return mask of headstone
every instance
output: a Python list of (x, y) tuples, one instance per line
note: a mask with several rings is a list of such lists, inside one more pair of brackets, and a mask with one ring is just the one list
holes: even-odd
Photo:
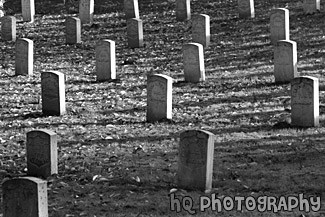
[(33, 176), (45, 178), (45, 179), (50, 176), (58, 173), (57, 150), (57, 134), (49, 130), (41, 130), (34, 130), (27, 133), (27, 173), (29, 176)]
[(66, 20), (66, 43), (69, 44), (73, 44), (80, 43), (81, 41), (81, 22), (79, 18), (72, 17), (68, 17)]
[(97, 43), (96, 48), (96, 69), (97, 81), (104, 81), (114, 79), (116, 79), (116, 61), (115, 46), (115, 42), (111, 40), (102, 40)]
[(3, 6), (4, 2), (0, 0), (0, 18), (4, 16), (5, 16), (5, 11), (4, 13)]
[(274, 69), (275, 83), (286, 83), (290, 82), (293, 78), (297, 77), (297, 47), (296, 42), (289, 40), (281, 40), (279, 41), (278, 41), (275, 47), (274, 54)]
[(181, 133), (180, 138), (178, 160), (177, 179), (178, 187), (185, 189), (196, 189), (200, 190), (207, 191), (211, 190), (212, 186), (213, 165), (214, 149), (214, 145), (215, 135), (210, 132), (202, 130), (189, 130)]
[(15, 47), (15, 74), (18, 75), (32, 75), (33, 73), (33, 41), (29, 39), (23, 38), (16, 40)]
[(176, 20), (179, 21), (183, 21), (191, 19), (191, 13), (190, 4), (190, 0), (176, 0)]
[(254, 0), (238, 0), (238, 4), (239, 18), (253, 18), (255, 17)]
[(1, 20), (1, 34), (2, 40), (9, 41), (15, 41), (16, 39), (16, 18), (13, 16), (4, 16)]
[(304, 0), (303, 7), (304, 13), (307, 14), (312, 14), (318, 12), (316, 11), (320, 11), (320, 0)]
[(127, 20), (127, 30), (128, 46), (131, 48), (138, 48), (143, 47), (143, 23), (141, 19), (133, 18)]
[(205, 81), (205, 77), (204, 58), (203, 47), (201, 44), (195, 43), (189, 43), (183, 46), (183, 59), (184, 71), (185, 81), (190, 82), (196, 82)]
[(28, 22), (34, 22), (35, 10), (35, 5), (34, 0), (21, 0), (22, 6), (22, 11), (23, 21)]
[(5, 181), (2, 185), (3, 193), (3, 201), (3, 217), (48, 217), (48, 204), (47, 185), (47, 181), (42, 180), (38, 178), (32, 177), (24, 177), (20, 178), (16, 178)]
[(315, 127), (319, 126), (319, 83), (318, 79), (310, 76), (303, 76), (295, 78), (291, 82), (291, 125), (299, 127)]
[(82, 24), (91, 24), (93, 23), (94, 9), (94, 0), (80, 0), (79, 3), (79, 17)]
[(42, 101), (42, 111), (44, 115), (55, 115), (57, 116), (65, 114), (66, 110), (65, 105), (65, 83), (64, 74), (60, 72), (54, 71), (51, 71), (47, 72), (42, 72), (41, 75), (41, 79)]
[(204, 47), (208, 47), (210, 43), (210, 18), (208, 15), (202, 14), (197, 15), (193, 16), (192, 21), (192, 40), (193, 42), (202, 44)]
[(147, 86), (147, 121), (149, 122), (162, 121), (160, 120), (172, 119), (172, 78), (166, 75), (156, 74), (148, 77)]
[(125, 18), (127, 19), (136, 18), (140, 18), (139, 13), (138, 0), (124, 0), (124, 6)]
[(273, 9), (271, 13), (270, 20), (270, 30), (271, 44), (275, 45), (276, 44), (278, 40), (289, 40), (289, 10), (284, 8), (280, 8), (276, 9)]

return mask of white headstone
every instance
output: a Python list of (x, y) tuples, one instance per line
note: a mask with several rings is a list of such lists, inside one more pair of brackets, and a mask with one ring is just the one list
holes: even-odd
[(158, 74), (154, 74), (156, 75), (149, 76), (147, 82), (147, 121), (149, 122), (162, 121), (160, 120), (172, 119), (172, 78), (166, 75)]
[(194, 15), (192, 19), (192, 40), (193, 42), (202, 44), (204, 47), (208, 47), (210, 43), (210, 18), (208, 15), (202, 14), (198, 14), (200, 15)]
[(178, 21), (182, 21), (189, 20), (191, 18), (190, 1), (191, 0), (176, 0), (176, 20)]
[(133, 18), (127, 20), (127, 30), (128, 46), (131, 48), (138, 48), (143, 47), (143, 23), (141, 19)]
[(0, 18), (4, 16), (5, 16), (5, 11), (4, 13), (3, 6), (4, 2), (1, 0), (0, 1)]
[(60, 72), (54, 71), (50, 71), (46, 72), (42, 72), (41, 74), (41, 78), (42, 100), (42, 111), (44, 115), (54, 115), (58, 116), (62, 115), (66, 113), (65, 102), (65, 83), (64, 74)]
[(65, 25), (66, 23), (66, 43), (69, 44), (73, 44), (80, 43), (81, 41), (81, 22), (79, 18), (71, 17), (67, 17), (66, 20)]
[(139, 13), (138, 0), (124, 0), (124, 7), (125, 17), (126, 19), (137, 18), (139, 19), (140, 18)]
[(284, 8), (279, 8), (277, 9), (273, 9), (271, 13), (270, 20), (270, 32), (271, 42), (274, 46), (276, 44), (278, 40), (289, 40), (289, 10)]
[(2, 40), (9, 41), (15, 41), (16, 39), (16, 18), (13, 16), (3, 16), (5, 17), (1, 18), (1, 34)]
[(275, 82), (278, 83), (286, 83), (290, 82), (293, 78), (297, 77), (297, 47), (296, 42), (289, 40), (281, 40), (279, 41), (278, 41), (274, 49), (274, 70)]
[(303, 76), (295, 78), (291, 82), (291, 125), (299, 127), (315, 127), (319, 126), (319, 83), (318, 79), (310, 76)]
[(91, 24), (93, 23), (94, 9), (94, 0), (80, 0), (79, 3), (79, 17), (82, 24)]
[(210, 132), (201, 130), (189, 130), (181, 133), (180, 138), (178, 160), (177, 180), (179, 188), (190, 189), (197, 189), (205, 191), (211, 190), (212, 186), (213, 165), (214, 149), (214, 145), (215, 135)]
[(205, 81), (205, 77), (204, 58), (203, 47), (201, 44), (195, 43), (189, 43), (183, 46), (183, 59), (184, 71), (185, 81), (190, 82), (196, 82)]
[(255, 17), (254, 0), (238, 0), (238, 4), (239, 18), (253, 18)]
[(116, 61), (115, 46), (115, 42), (111, 40), (102, 40), (97, 43), (96, 48), (96, 69), (97, 81), (104, 81), (114, 79), (116, 79)]
[(28, 22), (34, 22), (35, 10), (35, 5), (34, 0), (21, 0), (23, 21)]
[(27, 174), (30, 176), (35, 176), (45, 178), (45, 179), (50, 176), (58, 173), (57, 150), (57, 134), (49, 130), (42, 129), (38, 130), (32, 130), (27, 133), (27, 141), (26, 145), (27, 151), (26, 150), (27, 160)]
[(15, 74), (18, 75), (32, 75), (33, 73), (33, 41), (29, 39), (23, 38), (16, 40), (15, 49), (15, 54), (16, 52), (15, 59)]
[(320, 0), (304, 0), (303, 7), (304, 13), (307, 14), (312, 14), (318, 12), (316, 11), (320, 11)]
[(22, 177), (20, 178), (16, 178), (5, 181), (2, 185), (3, 195), (3, 201), (2, 199), (3, 207), (3, 217), (48, 217), (48, 204), (47, 185), (47, 181), (38, 178), (32, 177)]

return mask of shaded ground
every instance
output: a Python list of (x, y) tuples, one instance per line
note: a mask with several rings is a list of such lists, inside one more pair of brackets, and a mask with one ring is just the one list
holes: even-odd
[[(169, 191), (176, 187), (177, 152), (180, 132), (192, 128), (211, 131), (216, 135), (213, 184), (213, 191), (209, 194), (195, 191), (177, 190), (176, 196), (192, 196), (198, 203), (200, 196), (214, 193), (219, 197), (240, 195), (256, 197), (260, 195), (287, 196), (303, 193), (307, 196), (319, 196), (324, 199), (325, 174), (324, 135), (325, 131), (323, 118), (324, 108), (324, 12), (305, 17), (299, 1), (289, 1), (291, 39), (297, 42), (298, 52), (298, 70), (301, 75), (310, 75), (320, 78), (320, 107), (321, 119), (319, 128), (303, 129), (287, 128), (290, 117), (290, 85), (275, 85), (273, 75), (273, 49), (269, 42), (269, 17), (272, 7), (285, 7), (286, 1), (256, 1), (256, 19), (241, 20), (237, 18), (236, 1), (192, 1), (192, 13), (204, 13), (211, 16), (211, 46), (205, 50), (205, 64), (207, 81), (199, 84), (183, 83), (182, 45), (191, 41), (191, 20), (183, 23), (175, 21), (174, 1), (140, 1), (140, 15), (144, 22), (144, 34), (145, 47), (140, 49), (127, 49), (125, 25), (121, 4), (116, 1), (95, 1), (96, 6), (95, 25), (83, 27), (81, 45), (65, 45), (64, 22), (66, 16), (77, 16), (76, 4), (49, 6), (49, 1), (36, 1), (37, 16), (33, 24), (18, 22), (17, 37), (26, 37), (34, 40), (34, 75), (28, 78), (14, 75), (14, 43), (0, 41), (0, 179), (26, 175), (25, 142), (27, 132), (33, 129), (44, 128), (55, 131), (59, 136), (59, 175), (49, 178), (49, 217), (70, 216), (188, 216), (188, 212), (177, 213), (169, 210)], [(146, 76), (155, 73), (162, 73), (173, 77), (173, 122), (145, 123), (146, 103)], [(45, 117), (41, 116), (40, 91), (40, 71), (57, 70), (66, 74), (66, 91), (67, 115), (60, 117)], [(97, 40), (110, 39), (116, 41), (118, 81), (97, 83), (94, 74), (95, 67), (94, 48)], [(212, 211), (200, 212), (196, 203), (193, 208), (201, 216), (298, 216), (303, 213), (307, 216), (324, 216), (324, 201), (319, 212), (265, 212), (233, 211), (218, 213)], [(9, 1), (5, 5), (10, 14), (14, 14), (21, 21), (19, 2)]]

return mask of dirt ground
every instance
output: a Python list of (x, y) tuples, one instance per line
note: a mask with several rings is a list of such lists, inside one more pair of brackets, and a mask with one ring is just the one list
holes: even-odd
[[(59, 138), (58, 145), (59, 174), (48, 178), (49, 217), (104, 216), (120, 217), (125, 216), (149, 217), (162, 216), (191, 216), (187, 211), (176, 212), (170, 209), (170, 197), (175, 194), (179, 198), (192, 197), (194, 202), (192, 209), (196, 216), (325, 216), (324, 201), (325, 171), (324, 128), (324, 23), (325, 13), (322, 6), (321, 12), (311, 15), (304, 15), (301, 2), (294, 0), (288, 1), (255, 0), (256, 19), (238, 19), (236, 0), (191, 0), (192, 14), (204, 13), (211, 17), (211, 46), (204, 51), (206, 76), (206, 82), (195, 84), (183, 82), (182, 45), (191, 42), (191, 21), (177, 22), (175, 18), (175, 1), (139, 1), (141, 18), (144, 23), (144, 48), (128, 49), (126, 38), (126, 25), (121, 1), (95, 1), (95, 24), (82, 26), (82, 44), (66, 46), (64, 21), (67, 16), (77, 16), (77, 4), (69, 0), (65, 5), (57, 1), (36, 1), (36, 19), (32, 24), (22, 22), (20, 2), (15, 0), (5, 3), (6, 13), (17, 16), (17, 38), (25, 37), (34, 40), (34, 75), (28, 77), (14, 76), (14, 42), (0, 42), (0, 180), (26, 175), (26, 133), (31, 130), (44, 128), (56, 132)], [(290, 127), (290, 84), (274, 85), (273, 66), (273, 49), (269, 39), (269, 18), (271, 10), (276, 7), (287, 7), (290, 11), (290, 39), (297, 42), (299, 74), (318, 77), (320, 85), (320, 127), (304, 129)], [(216, 134), (214, 158), (213, 189), (208, 193), (178, 189), (175, 181), (177, 168), (179, 135), (183, 131), (190, 129), (203, 129)], [(251, 196), (255, 198), (262, 196), (298, 196), (300, 193), (307, 197), (321, 197), (321, 209), (316, 212), (296, 209), (286, 212), (236, 210), (219, 212), (209, 209), (201, 213), (199, 204), (200, 198), (214, 195), (220, 199), (237, 196)], [(146, 76), (157, 72), (173, 77), (173, 120), (157, 123), (146, 123)], [(66, 100), (67, 114), (61, 117), (43, 116), (41, 112), (41, 99), (40, 72), (49, 70), (58, 70), (66, 75)], [(117, 81), (96, 83), (94, 50), (97, 40), (108, 39), (116, 41), (117, 69)]]

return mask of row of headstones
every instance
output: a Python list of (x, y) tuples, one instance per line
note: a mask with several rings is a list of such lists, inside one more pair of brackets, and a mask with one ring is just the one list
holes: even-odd
[[(93, 23), (94, 5), (94, 0), (79, 0), (79, 16), (82, 23)], [(179, 21), (183, 21), (189, 19), (191, 15), (190, 8), (190, 0), (176, 0), (176, 19)], [(255, 17), (254, 0), (238, 0), (238, 10), (240, 18), (251, 17)], [(35, 5), (34, 0), (22, 0), (22, 15), (24, 21), (33, 22), (35, 13)], [(126, 19), (135, 18), (139, 19), (139, 13), (138, 0), (124, 0), (124, 10), (126, 15)], [(314, 13), (318, 10), (320, 10), (320, 0), (304, 0), (303, 9), (306, 14)]]
[(270, 20), (270, 34), (271, 42), (274, 46), (274, 71), (275, 83), (285, 83), (290, 82), (293, 78), (297, 77), (297, 47), (296, 42), (289, 39), (289, 10), (284, 8), (280, 8), (276, 9), (273, 9), (271, 13)]
[[(142, 20), (134, 18), (127, 20), (127, 35), (128, 47), (133, 48), (138, 48), (143, 47), (143, 25)], [(66, 43), (69, 44), (74, 44), (81, 43), (81, 26), (82, 22), (81, 22), (80, 18), (74, 17), (68, 17), (66, 20)]]
[[(238, 0), (238, 6), (239, 18), (247, 18), (249, 17), (254, 19), (255, 15), (254, 0)], [(320, 0), (304, 0), (303, 5), (303, 10), (305, 14), (311, 14), (315, 13), (320, 10)]]
[[(171, 119), (172, 105), (172, 78), (165, 75), (148, 76), (147, 87), (147, 121), (156, 121), (162, 119)], [(51, 71), (41, 73), (42, 103), (42, 110), (44, 115), (61, 115), (65, 114), (65, 83), (64, 74), (60, 72)], [(96, 64), (98, 79), (101, 80), (112, 79), (115, 75), (115, 42), (108, 40), (104, 40), (99, 43), (96, 49)], [(202, 45), (193, 43), (186, 45), (184, 51), (185, 79), (189, 81), (196, 81), (205, 80), (204, 71), (200, 70), (203, 64), (203, 57), (199, 58), (197, 51), (203, 51)], [(276, 47), (275, 69), (276, 72), (289, 77), (289, 81), (293, 81), (297, 84), (295, 76), (286, 75), (295, 68), (292, 60), (296, 58), (296, 52), (291, 52), (295, 46), (288, 46), (296, 44), (285, 41), (279, 41), (278, 45), (284, 44), (283, 48), (280, 46)], [(314, 118), (310, 121), (314, 123), (318, 122), (318, 97), (318, 79), (311, 78), (313, 81), (312, 90), (306, 89), (309, 85), (299, 84), (305, 82), (304, 78), (298, 83), (301, 90), (297, 91), (292, 91), (291, 97), (297, 100), (292, 101), (302, 105), (306, 104), (306, 98), (313, 99), (310, 112)], [(31, 48), (26, 49), (24, 44), (31, 45), (33, 41), (26, 39), (20, 39), (16, 42), (22, 42), (23, 46), (17, 45), (15, 53), (20, 54), (16, 58), (16, 70), (23, 71), (31, 68), (32, 64), (25, 64), (31, 62), (29, 57), (32, 50)], [(301, 117), (294, 115), (299, 109), (292, 108), (292, 123), (295, 125), (297, 118), (307, 117), (309, 115), (301, 115)], [(305, 124), (298, 121), (298, 126), (315, 126), (319, 124), (310, 125), (308, 120)], [(278, 53), (287, 53), (286, 57), (279, 58)], [(21, 55), (22, 50), (29, 51)], [(296, 85), (292, 85), (292, 90), (294, 90)], [(284, 59), (285, 64), (281, 65)], [(304, 114), (306, 109), (302, 109)], [(195, 66), (198, 70), (194, 71)], [(187, 73), (186, 67), (189, 68)], [(107, 69), (111, 70), (109, 73)], [(292, 73), (290, 75), (296, 75)], [(317, 84), (315, 83), (317, 79)]]
[[(88, 23), (92, 24), (93, 20), (94, 8), (94, 0), (79, 0), (79, 19), (80, 17), (82, 23)], [(35, 10), (35, 1), (33, 0), (21, 0), (22, 13), (23, 21), (28, 22), (34, 22)]]
[[(302, 77), (297, 77), (291, 80), (291, 125), (297, 127), (317, 127), (319, 124), (319, 83), (318, 79), (310, 76), (300, 76)], [(172, 115), (172, 78), (168, 76), (157, 74), (148, 78), (147, 91), (147, 120), (152, 121), (158, 121), (162, 119), (171, 119)]]
[(34, 130), (27, 133), (26, 151), (27, 159), (27, 177), (22, 177), (10, 179), (6, 181), (2, 184), (2, 192), (3, 196), (2, 200), (3, 206), (3, 216), (6, 217), (16, 216), (37, 217), (48, 217), (48, 204), (47, 181), (42, 179), (58, 173), (57, 146), (57, 134), (49, 130), (40, 129), (42, 130)]
[[(275, 50), (275, 78), (276, 82), (287, 82), (296, 76), (297, 72), (296, 65), (296, 43), (289, 40), (278, 40), (281, 39), (289, 39), (289, 13), (287, 9), (276, 9), (272, 11), (271, 18), (271, 42), (276, 44), (277, 46)], [(201, 45), (195, 43), (191, 43), (184, 46), (184, 62), (185, 80), (197, 82), (205, 79), (204, 72), (204, 68), (203, 49)], [(98, 64), (104, 68), (111, 68), (113, 72), (115, 68), (112, 63), (116, 63), (111, 59), (115, 59), (115, 55), (110, 55), (111, 53), (115, 54), (115, 46), (111, 46), (112, 42), (105, 42), (110, 44), (105, 47), (111, 52), (105, 52), (103, 48), (99, 53), (105, 53), (102, 55), (97, 55), (99, 60), (98, 62), (106, 63), (112, 67), (108, 67), (104, 64)], [(19, 57), (28, 57), (31, 55), (18, 54), (18, 63), (24, 63), (28, 62)], [(115, 73), (107, 73), (109, 75), (107, 79), (114, 79)], [(207, 23), (207, 19), (204, 19), (205, 28), (209, 30)], [(205, 34), (203, 38), (206, 43), (208, 40), (208, 35)], [(21, 67), (22, 64), (15, 68), (25, 68), (29, 69), (31, 64), (27, 67)], [(18, 51), (26, 50), (21, 47), (17, 46)], [(103, 75), (101, 79), (105, 80), (108, 76)], [(109, 57), (110, 61), (105, 61), (105, 57)], [(31, 49), (27, 49), (28, 53), (30, 53)], [(100, 81), (102, 76), (98, 76)], [(201, 17), (206, 17), (206, 15)]]
[[(57, 146), (57, 134), (49, 130), (34, 130), (27, 133), (27, 177), (21, 177), (7, 180), (2, 184), (3, 194), (3, 217), (16, 216), (20, 216), (41, 217), (48, 216), (47, 181), (41, 179), (58, 173)], [(181, 133), (180, 138), (177, 177), (177, 184), (179, 188), (190, 189), (211, 190), (212, 184), (214, 145), (214, 140), (215, 136), (210, 132), (201, 130), (189, 130)]]
[[(278, 41), (281, 40), (289, 40), (289, 11), (286, 9), (276, 9), (272, 11), (270, 23), (271, 39), (271, 44), (279, 44), (281, 49), (276, 49), (275, 55), (280, 62), (280, 64), (288, 58), (281, 58), (285, 57), (287, 53), (293, 53), (296, 51), (290, 52), (281, 50), (286, 47), (292, 47), (292, 50), (295, 50), (295, 43), (290, 41), (278, 43)], [(209, 16), (201, 14), (196, 16), (193, 20), (193, 42), (201, 44), (206, 47), (209, 45), (210, 37), (210, 29)], [(143, 43), (143, 38), (142, 21), (134, 18), (128, 20), (128, 43), (130, 47), (141, 47)], [(198, 59), (200, 63), (195, 65), (200, 65), (200, 71), (204, 71), (203, 50), (200, 45), (191, 43), (184, 47), (184, 62), (188, 62), (190, 64), (185, 64), (185, 75), (187, 70), (194, 67), (190, 66), (192, 61)], [(81, 28), (81, 23), (79, 18), (67, 18), (66, 25), (66, 41), (70, 44), (81, 42), (80, 34)], [(15, 40), (16, 36), (16, 24), (15, 17), (9, 16), (2, 21), (2, 39)], [(283, 82), (280, 74), (275, 69), (275, 78), (276, 82)], [(187, 48), (196, 46), (196, 52), (185, 52), (190, 48)], [(275, 68), (277, 69), (279, 64), (275, 64)], [(291, 61), (297, 61), (294, 57)], [(284, 75), (283, 78), (291, 76)], [(25, 57), (28, 55), (20, 55)]]
[[(171, 119), (172, 107), (172, 78), (168, 76), (164, 75), (154, 75), (148, 77), (147, 86), (147, 121), (150, 122), (158, 121), (162, 119)], [(65, 77), (63, 73), (55, 71), (50, 71), (46, 72), (41, 72), (41, 85), (42, 107), (42, 111), (44, 115), (63, 115), (66, 113), (65, 98)]]
[[(127, 29), (129, 29), (128, 34), (129, 47), (133, 48), (138, 47), (143, 47), (143, 23), (140, 18), (139, 11), (138, 0), (124, 0), (124, 7), (125, 17), (127, 21)], [(208, 47), (210, 42), (210, 17), (204, 14), (194, 15), (192, 21), (192, 42), (201, 44), (205, 47)], [(187, 20), (191, 18), (190, 7), (190, 0), (176, 0), (176, 20), (181, 21)]]
[(124, 0), (124, 8), (125, 16), (127, 23), (127, 32), (128, 46), (131, 48), (138, 48), (143, 47), (143, 22), (140, 18), (139, 11), (138, 0)]
[[(180, 138), (178, 154), (177, 183), (177, 187), (185, 189), (196, 189), (208, 192), (212, 189), (214, 150), (215, 135), (210, 132), (202, 130), (189, 130), (181, 133)], [(9, 179), (2, 184), (3, 194), (3, 217), (20, 216), (40, 217), (44, 217), (48, 216), (48, 206), (47, 181), (34, 177), (21, 177), (19, 178)], [(35, 130), (27, 133), (27, 167), (28, 175), (46, 177), (57, 173), (57, 138), (55, 133), (47, 130)], [(292, 84), (294, 89), (293, 92), (300, 93), (304, 85), (316, 90), (317, 80), (307, 77), (297, 78)], [(305, 99), (310, 100), (309, 96)], [(303, 94), (307, 92), (302, 90)]]
[[(193, 20), (193, 41), (195, 42), (184, 46), (183, 50), (184, 62), (185, 80), (196, 82), (204, 80), (204, 65), (203, 48), (198, 44), (201, 44), (206, 47), (209, 45), (210, 37), (210, 29), (209, 16), (201, 14), (196, 16)], [(289, 40), (289, 11), (286, 9), (276, 9), (272, 11), (270, 24), (271, 36), (271, 43), (275, 44), (280, 40)], [(134, 18), (132, 19), (128, 19), (128, 43), (130, 47), (141, 47), (143, 43), (143, 38), (142, 21), (138, 19)], [(276, 49), (275, 55), (280, 62), (278, 65), (276, 60), (275, 63), (275, 78), (276, 82), (286, 82), (282, 79), (288, 79), (291, 72), (286, 74), (281, 74), (278, 66), (287, 60), (287, 58), (284, 58), (289, 51), (285, 51), (291, 46), (294, 51), (295, 43), (288, 41), (290, 43), (280, 42), (280, 49)], [(66, 25), (67, 34), (66, 40), (68, 44), (79, 43), (81, 40), (80, 35), (81, 27), (81, 23), (79, 18), (67, 18)], [(4, 39), (13, 40), (15, 39), (16, 26), (15, 25), (15, 18), (9, 15), (2, 23), (2, 35)], [(192, 79), (191, 76), (185, 76), (188, 75), (194, 75), (199, 73), (192, 73), (193, 69), (201, 74), (198, 79)], [(112, 73), (110, 79), (114, 79), (116, 73)], [(18, 55), (19, 56), (23, 56), (33, 58), (28, 55)], [(296, 72), (296, 63), (293, 68)], [(294, 57), (291, 61), (297, 61)], [(111, 67), (114, 72), (115, 67), (111, 66)], [(25, 64), (29, 61), (23, 61)], [(113, 54), (111, 58), (115, 58)], [(194, 64), (198, 67), (193, 67)], [(19, 72), (16, 74), (23, 74)]]
[[(215, 136), (211, 132), (200, 130), (189, 130), (181, 133), (180, 138), (177, 175), (177, 184), (179, 188), (190, 189), (197, 189), (205, 191), (211, 190), (212, 186), (212, 182), (214, 151), (214, 144)], [(21, 177), (5, 181), (2, 186), (3, 192), (3, 217), (16, 216), (22, 216), (21, 213), (31, 217), (44, 217), (48, 215), (47, 181), (34, 177)], [(47, 130), (34, 130), (27, 133), (27, 143), (26, 147), (27, 163), (27, 175), (34, 176), (45, 178), (58, 173), (57, 146), (57, 136), (54, 132)], [(318, 79), (306, 76), (295, 78), (291, 83), (292, 124), (296, 125), (307, 125), (314, 126), (318, 124)], [(171, 118), (171, 98), (172, 78), (165, 75), (153, 75), (149, 81), (148, 88), (148, 103), (150, 102), (148, 114), (155, 118), (163, 117)], [(157, 114), (157, 109), (160, 114)]]
[[(113, 79), (117, 78), (116, 77), (115, 42), (110, 40), (102, 40), (97, 43), (96, 48), (96, 73), (98, 81), (104, 81)], [(15, 48), (15, 75), (33, 75), (33, 41), (25, 38), (21, 38), (16, 41)]]
[[(93, 24), (94, 6), (94, 0), (79, 0), (79, 17), (82, 23), (86, 23)], [(179, 21), (183, 21), (189, 19), (191, 15), (190, 8), (190, 0), (176, 0), (176, 19)], [(23, 21), (30, 22), (34, 22), (35, 10), (35, 4), (34, 0), (21, 0)], [(124, 0), (124, 10), (126, 19), (134, 18), (139, 19), (139, 13), (138, 0)], [(243, 5), (242, 3), (239, 4)]]
[[(291, 95), (292, 99), (292, 124), (295, 126), (318, 126), (319, 107), (318, 78), (306, 77), (300, 77), (290, 78), (292, 91)], [(162, 119), (171, 119), (172, 115), (172, 85), (173, 79), (167, 75), (157, 75), (149, 76), (147, 83), (147, 121), (158, 121)], [(42, 110), (44, 115), (63, 115), (65, 112), (65, 83), (64, 74), (60, 72), (51, 71), (41, 73), (42, 101)], [(106, 78), (107, 73), (106, 72), (107, 67), (112, 64), (105, 62), (108, 52), (112, 53), (111, 41), (107, 40), (102, 42), (104, 44), (103, 48), (97, 49), (98, 59), (103, 58), (96, 63), (97, 67), (105, 72), (102, 78)], [(280, 65), (283, 74), (286, 74), (292, 68), (292, 64), (290, 65)], [(197, 73), (190, 76), (192, 77), (202, 79), (204, 74)], [(280, 44), (284, 43), (286, 45), (287, 41), (279, 41)], [(104, 55), (100, 53), (104, 51)], [(307, 121), (299, 121), (303, 119)]]
[[(205, 81), (204, 68), (204, 58), (203, 47), (207, 47), (210, 42), (210, 19), (208, 15), (201, 14), (193, 17), (192, 37), (193, 42), (183, 46), (183, 54), (184, 66), (185, 80), (191, 82)], [(104, 42), (100, 42), (96, 47), (96, 51), (97, 69), (97, 79), (102, 80), (115, 79), (116, 75), (115, 62), (115, 42), (106, 40)], [(31, 75), (33, 70), (33, 42), (29, 39), (19, 39), (16, 43), (16, 75)], [(141, 47), (143, 44), (143, 34), (142, 21), (139, 19), (133, 18), (128, 20), (127, 28), (128, 44), (130, 48)], [(81, 23), (79, 18), (68, 17), (66, 21), (66, 41), (68, 44), (72, 44), (81, 42)], [(2, 39), (16, 41), (16, 18), (12, 16), (6, 16), (2, 22)], [(104, 73), (105, 69), (108, 69), (108, 73)]]
[[(289, 11), (286, 9), (276, 9), (272, 11), (271, 18), (271, 42), (276, 43), (275, 54), (275, 79), (278, 83), (291, 81), (296, 76), (297, 72), (296, 61), (297, 63), (296, 43), (289, 40), (280, 40), (289, 38)], [(205, 79), (204, 70), (203, 48), (201, 44), (191, 43), (184, 46), (183, 50), (185, 79), (187, 81), (197, 82)], [(115, 44), (111, 41), (107, 40), (100, 43), (96, 50), (96, 63), (98, 70), (98, 80), (115, 79)], [(17, 40), (16, 53), (17, 54), (16, 61), (16, 68), (17, 74), (22, 74), (27, 71), (29, 74), (32, 69), (32, 50), (32, 41), (27, 39)], [(55, 106), (59, 108), (57, 115), (64, 114), (65, 110), (64, 106)], [(60, 105), (64, 104), (64, 100), (58, 100)], [(42, 113), (48, 113), (45, 108)], [(207, 41), (207, 35), (204, 36), (205, 40)], [(105, 69), (110, 69), (108, 73)], [(47, 107), (45, 103), (43, 108)], [(60, 95), (64, 96), (64, 92)], [(48, 100), (42, 100), (45, 102)]]
[[(190, 5), (190, 0), (176, 0), (176, 18), (178, 21), (182, 21), (187, 20), (191, 18)], [(255, 17), (255, 13), (254, 0), (238, 0), (238, 8), (239, 18), (246, 18), (250, 17), (253, 18)], [(312, 14), (320, 10), (320, 0), (304, 0), (303, 7), (304, 12), (307, 14)], [(128, 0), (131, 1), (133, 0)]]
[(310, 127), (319, 126), (319, 83), (318, 79), (310, 76), (298, 76), (297, 67), (297, 45), (295, 41), (290, 40), (289, 33), (289, 10), (282, 8), (272, 10), (270, 20), (271, 42), (274, 46), (274, 75), (276, 83), (286, 83), (291, 82), (291, 124), (294, 126)]
[[(210, 191), (212, 187), (213, 164), (214, 156), (214, 145), (215, 135), (210, 132), (202, 130), (189, 130), (181, 133), (178, 154), (179, 155), (178, 160), (177, 179), (178, 187), (188, 189), (197, 189), (205, 191)], [(319, 122), (319, 86), (318, 79), (308, 76), (294, 78), (291, 82), (291, 110), (292, 126), (307, 127), (318, 126)]]
[[(127, 23), (128, 46), (132, 48), (143, 47), (143, 32), (142, 21), (139, 19), (129, 19)], [(80, 18), (74, 17), (68, 17), (65, 22), (66, 30), (66, 44), (74, 44), (81, 43), (81, 26), (82, 22)], [(7, 41), (16, 41), (16, 18), (13, 16), (4, 16), (1, 21), (1, 36), (2, 40)]]

